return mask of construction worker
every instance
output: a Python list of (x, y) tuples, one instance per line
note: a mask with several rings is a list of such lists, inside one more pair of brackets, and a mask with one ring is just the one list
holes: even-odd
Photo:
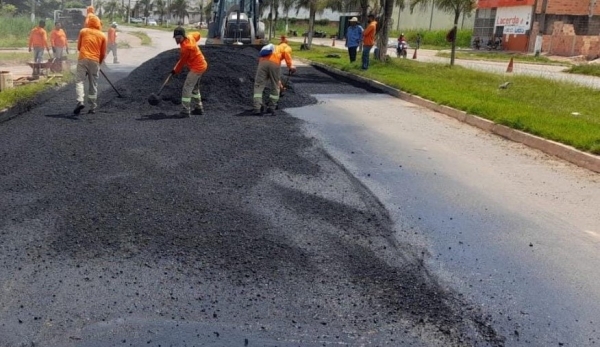
[[(280, 46), (282, 46), (284, 50), (284, 51), (288, 52), (291, 57), (292, 49), (288, 44), (287, 37), (283, 34), (280, 38)], [(280, 93), (280, 97), (283, 96), (284, 91), (287, 89), (287, 85), (285, 85), (280, 78), (279, 83)]]
[(51, 32), (50, 38), (50, 42), (52, 47), (52, 51), (56, 60), (61, 61), (64, 53), (69, 54), (69, 52), (66, 34), (62, 27), (61, 23), (57, 22), (54, 28)]
[(77, 104), (73, 114), (78, 115), (85, 106), (84, 102), (85, 98), (84, 87), (84, 82), (87, 77), (89, 85), (87, 99), (90, 106), (88, 113), (94, 114), (97, 106), (97, 88), (99, 73), (99, 69), (104, 60), (106, 52), (107, 40), (105, 35), (101, 30), (101, 24), (99, 18), (95, 16), (89, 16), (88, 27), (81, 29), (78, 37), (77, 46), (79, 53), (76, 74), (76, 88)]
[(362, 40), (363, 32), (364, 31), (361, 25), (358, 24), (358, 17), (352, 17), (349, 21), (349, 25), (347, 29), (345, 45), (348, 49), (349, 59), (351, 63), (355, 62), (358, 48)]
[(86, 17), (84, 23), (83, 28), (87, 28), (89, 23), (90, 17), (93, 16), (99, 19), (95, 14), (95, 11), (93, 6), (88, 6), (86, 9)]
[(367, 71), (369, 64), (370, 52), (375, 43), (375, 39), (376, 29), (377, 23), (373, 14), (368, 14), (368, 24), (366, 28), (363, 33), (363, 41), (362, 64), (362, 69)]
[(108, 57), (108, 55), (112, 50), (113, 58), (113, 62), (114, 64), (118, 64), (117, 51), (117, 44), (116, 40), (117, 34), (116, 32), (117, 24), (116, 22), (113, 22), (110, 27), (107, 34), (108, 38), (108, 49), (106, 54)]
[(257, 115), (261, 114), (263, 94), (265, 88), (268, 82), (271, 88), (266, 113), (274, 115), (280, 95), (280, 70), (281, 62), (285, 61), (291, 75), (297, 70), (292, 63), (291, 50), (285, 41), (276, 46), (269, 44), (261, 49), (259, 61), (254, 83), (253, 102), (253, 114)]
[(38, 26), (32, 29), (29, 36), (29, 42), (28, 46), (29, 48), (29, 52), (31, 52), (33, 47), (34, 55), (34, 63), (42, 63), (44, 51), (46, 49), (51, 57), (50, 49), (48, 43), (47, 33), (45, 29), (45, 21), (40, 19)]
[(180, 58), (171, 73), (174, 75), (179, 74), (187, 64), (190, 71), (188, 73), (182, 89), (182, 106), (183, 108), (179, 114), (180, 117), (185, 118), (190, 117), (191, 114), (198, 115), (203, 115), (204, 111), (201, 100), (200, 85), (200, 81), (203, 74), (207, 69), (208, 65), (198, 45), (201, 37), (199, 32), (193, 32), (186, 36), (184, 27), (177, 27), (174, 31), (174, 38), (176, 42), (180, 47)]

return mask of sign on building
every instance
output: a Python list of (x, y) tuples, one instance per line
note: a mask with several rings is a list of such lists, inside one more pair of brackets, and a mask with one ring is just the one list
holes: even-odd
[(504, 7), (525, 6), (531, 6), (535, 5), (536, 0), (478, 0), (478, 8), (497, 8)]
[(533, 7), (529, 6), (519, 6), (515, 7), (502, 7), (497, 9), (496, 16), (495, 27), (503, 27), (503, 34), (507, 35), (510, 34), (517, 34), (515, 35), (525, 34), (531, 27), (531, 22)]

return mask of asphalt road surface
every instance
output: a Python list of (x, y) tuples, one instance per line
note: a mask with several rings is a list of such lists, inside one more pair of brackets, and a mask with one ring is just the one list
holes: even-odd
[[(160, 106), (152, 109), (144, 100), (172, 68), (173, 52), (164, 52), (127, 76), (128, 68), (139, 66), (141, 53), (152, 56), (170, 46), (144, 47), (106, 72), (126, 97), (120, 100), (104, 81), (98, 114), (71, 118), (75, 90), (70, 86), (22, 116), (0, 125), (0, 284), (0, 346), (504, 346), (591, 346), (599, 343), (599, 213), (600, 185), (598, 176), (407, 103), (352, 85), (309, 67), (300, 67), (291, 91), (282, 100), (283, 110), (274, 117), (249, 117), (245, 111), (250, 90), (253, 59), (228, 61), (229, 54), (207, 53), (213, 68), (203, 79), (207, 92), (203, 95), (207, 116), (175, 120), (178, 79), (173, 80)], [(171, 44), (170, 34), (156, 36)]]

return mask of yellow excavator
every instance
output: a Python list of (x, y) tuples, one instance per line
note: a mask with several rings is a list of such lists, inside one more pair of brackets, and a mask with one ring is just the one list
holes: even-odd
[(246, 46), (261, 47), (268, 43), (265, 37), (265, 24), (259, 18), (259, 0), (213, 0), (212, 16), (212, 20), (209, 24), (206, 45), (223, 45)]

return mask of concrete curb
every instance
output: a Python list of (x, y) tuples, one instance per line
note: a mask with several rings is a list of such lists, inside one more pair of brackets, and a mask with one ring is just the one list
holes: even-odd
[(468, 114), (465, 112), (446, 106), (438, 104), (434, 102), (402, 91), (379, 82), (375, 81), (340, 70), (328, 66), (320, 63), (305, 61), (307, 64), (367, 85), (380, 90), (385, 93), (403, 100), (432, 110), (454, 118), (460, 121), (505, 138), (525, 145), (592, 171), (600, 173), (600, 156), (595, 155), (580, 151), (572, 147), (533, 135), (501, 125), (480, 117)]

